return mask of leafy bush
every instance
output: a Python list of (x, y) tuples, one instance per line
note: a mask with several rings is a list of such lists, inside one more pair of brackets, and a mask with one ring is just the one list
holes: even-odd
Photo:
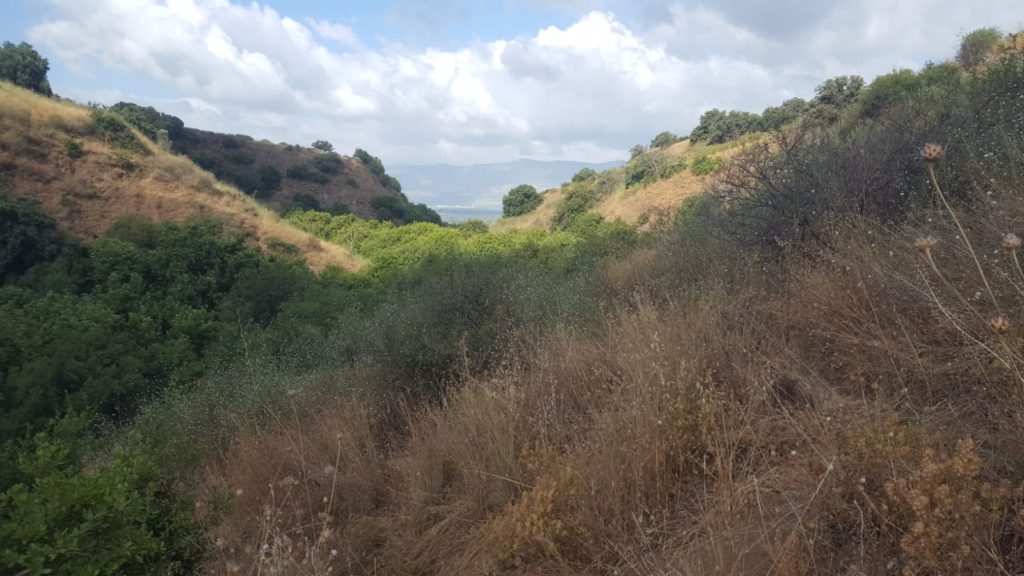
[(956, 56), (957, 63), (967, 70), (972, 70), (985, 61), (987, 57), (1003, 38), (1003, 34), (996, 28), (990, 27), (975, 30), (964, 36)]
[(761, 116), (753, 113), (733, 110), (728, 112), (717, 109), (712, 109), (702, 114), (697, 127), (690, 133), (690, 139), (694, 141), (705, 141), (712, 144), (718, 144), (734, 140), (748, 133), (760, 131), (764, 128)]
[(184, 135), (184, 124), (182, 120), (174, 116), (160, 112), (152, 107), (144, 107), (133, 103), (119, 102), (110, 107), (110, 111), (117, 113), (133, 126), (154, 142), (158, 141), (161, 130), (166, 132), (166, 136), (172, 143), (181, 140)]
[(318, 140), (312, 143), (311, 147), (315, 149), (330, 153), (334, 151), (333, 145), (329, 142), (325, 140)]
[(685, 168), (686, 164), (684, 159), (675, 157), (661, 150), (652, 150), (634, 158), (625, 166), (625, 188), (648, 185), (652, 183), (672, 176)]
[(388, 196), (377, 196), (371, 200), (371, 206), (376, 210), (378, 220), (407, 223), (422, 222), (431, 222), (437, 224), (441, 224), (441, 218), (435, 211), (423, 204), (414, 204), (407, 201), (404, 197)]
[(113, 147), (136, 152), (143, 152), (144, 148), (124, 119), (118, 114), (95, 107), (91, 112), (92, 123), (95, 131), (107, 144)]
[(123, 453), (106, 464), (94, 465), (86, 462), (78, 441), (72, 434), (81, 434), (73, 428), (62, 432), (36, 435), (18, 462), (18, 470), (25, 480), (0, 492), (0, 541), (5, 542), (0, 554), (0, 571), (13, 574), (60, 574), (75, 575), (145, 573), (188, 573), (197, 569), (204, 553), (202, 528), (193, 518), (191, 501), (173, 491), (170, 479), (162, 478), (151, 461), (140, 455)]
[(320, 172), (315, 171), (305, 164), (300, 164), (289, 167), (286, 172), (286, 176), (290, 179), (308, 181), (321, 184), (325, 184), (329, 182), (329, 176)]
[(379, 158), (373, 156), (361, 148), (357, 148), (354, 153), (354, 157), (362, 162), (370, 171), (373, 175), (379, 178), (385, 174), (385, 170), (383, 165)]
[(705, 154), (700, 156), (694, 160), (690, 170), (697, 176), (704, 176), (712, 174), (720, 170), (725, 164), (724, 160), (719, 158), (710, 156)]
[(81, 143), (77, 138), (69, 137), (64, 140), (63, 145), (64, 150), (67, 156), (72, 159), (80, 159), (85, 155), (85, 151)]
[(21, 199), (8, 199), (0, 194), (0, 281), (23, 274), (31, 267), (38, 263), (52, 261), (64, 250), (64, 238), (57, 230), (55, 221), (42, 213), (37, 202)]
[(303, 193), (295, 196), (292, 201), (292, 206), (294, 209), (303, 210), (320, 211), (320, 202), (313, 194)]
[(331, 152), (317, 155), (313, 160), (314, 167), (320, 171), (327, 174), (335, 174), (341, 171), (343, 167), (343, 162), (341, 158), (338, 154)]
[(805, 114), (809, 108), (809, 103), (801, 98), (792, 98), (783, 102), (780, 106), (768, 107), (762, 112), (762, 121), (764, 130), (778, 130), (795, 121)]
[(282, 180), (280, 172), (276, 167), (269, 165), (262, 165), (259, 170), (257, 176), (256, 195), (261, 198), (265, 198), (269, 197), (280, 188)]
[(680, 141), (682, 139), (673, 133), (668, 131), (663, 131), (654, 137), (651, 142), (650, 147), (651, 149), (662, 148), (666, 148)]
[(597, 177), (597, 172), (591, 168), (581, 168), (578, 172), (574, 174), (571, 180), (573, 182), (582, 182), (587, 181), (593, 179)]
[(542, 204), (543, 198), (532, 185), (525, 184), (521, 184), (509, 190), (504, 196), (502, 200), (503, 208), (503, 216), (508, 217), (513, 217), (523, 215), (533, 211)]
[(48, 59), (42, 57), (31, 45), (23, 42), (17, 45), (10, 42), (4, 42), (0, 49), (0, 80), (6, 81), (46, 96), (52, 96), (52, 92), (47, 76), (49, 69)]

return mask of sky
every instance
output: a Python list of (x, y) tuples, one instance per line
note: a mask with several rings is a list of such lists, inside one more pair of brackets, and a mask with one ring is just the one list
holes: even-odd
[(137, 102), (177, 115), (192, 127), (305, 145), (324, 138), (345, 154), (361, 146), (388, 163), (488, 163), (523, 158), (596, 162), (624, 159), (629, 148), (664, 130), (686, 135), (709, 108), (758, 111), (794, 96), (809, 98), (820, 81), (840, 74), (859, 74), (868, 80), (898, 68), (913, 68), (952, 57), (963, 34), (988, 25), (1012, 32), (1024, 28), (1024, 0), (721, 0), (714, 2), (635, 0), (384, 0), (373, 2), (310, 0), (3, 0), (0, 40), (27, 41), (51, 61), (50, 81), (56, 93), (83, 102)]

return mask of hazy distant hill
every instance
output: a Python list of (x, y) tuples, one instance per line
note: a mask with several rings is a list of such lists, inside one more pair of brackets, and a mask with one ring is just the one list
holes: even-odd
[(401, 181), (404, 191), (412, 201), (425, 203), (438, 210), (446, 220), (455, 220), (466, 217), (500, 216), (502, 196), (511, 188), (519, 184), (529, 184), (541, 190), (557, 186), (570, 180), (573, 174), (586, 166), (599, 171), (623, 166), (623, 162), (588, 163), (569, 161), (543, 161), (522, 159), (509, 162), (459, 166), (447, 164), (425, 165), (404, 165), (398, 164), (389, 166), (389, 172)]

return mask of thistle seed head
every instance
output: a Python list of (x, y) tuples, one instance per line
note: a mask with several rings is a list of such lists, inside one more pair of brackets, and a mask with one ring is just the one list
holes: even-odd
[(927, 254), (931, 252), (938, 245), (938, 240), (933, 236), (930, 235), (926, 237), (918, 238), (915, 242), (915, 247), (921, 252)]
[(1001, 335), (1007, 333), (1010, 328), (1010, 323), (1008, 319), (1002, 316), (1000, 316), (989, 320), (989, 325), (992, 331), (997, 334)]
[(921, 151), (921, 157), (926, 163), (935, 164), (941, 161), (944, 156), (944, 149), (940, 144), (930, 143), (924, 146)]
[(1014, 252), (1019, 251), (1022, 245), (1022, 241), (1020, 237), (1014, 233), (1009, 233), (1004, 236), (1003, 241), (1003, 248), (1008, 251)]

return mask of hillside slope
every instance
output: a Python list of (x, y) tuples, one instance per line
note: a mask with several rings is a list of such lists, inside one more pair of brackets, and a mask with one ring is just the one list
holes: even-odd
[[(743, 146), (751, 141), (751, 136), (726, 144), (710, 146), (704, 143), (692, 143), (688, 138), (662, 150), (666, 156), (683, 164), (685, 168), (666, 178), (656, 179), (652, 182), (628, 187), (624, 185), (626, 167), (609, 169), (598, 175), (615, 183), (612, 191), (598, 200), (587, 210), (610, 221), (619, 220), (631, 225), (642, 225), (657, 218), (661, 214), (673, 212), (679, 208), (686, 199), (702, 192), (714, 173), (699, 174), (694, 172), (693, 165), (704, 157), (725, 160), (735, 155)], [(495, 230), (528, 229), (547, 229), (551, 227), (559, 204), (567, 195), (564, 187), (546, 190), (543, 194), (543, 202), (537, 209), (523, 216), (501, 219), (495, 225)]]
[(280, 177), (279, 187), (272, 190), (259, 190), (256, 194), (261, 201), (281, 212), (293, 206), (314, 207), (326, 210), (349, 212), (364, 218), (377, 218), (377, 211), (371, 204), (374, 198), (383, 197), (402, 198), (401, 192), (384, 186), (359, 159), (299, 146), (259, 141), (245, 135), (229, 135), (195, 129), (185, 128), (181, 139), (174, 142), (175, 148), (204, 168), (245, 190), (258, 191), (260, 171), (272, 167)]
[(69, 233), (86, 240), (98, 238), (117, 220), (134, 215), (154, 220), (183, 220), (195, 215), (209, 215), (244, 233), (265, 250), (287, 244), (293, 245), (315, 271), (332, 265), (353, 270), (362, 266), (362, 260), (341, 247), (324, 242), (285, 223), (274, 213), (232, 187), (222, 183), (184, 157), (171, 154), (136, 135), (139, 148), (135, 151), (117, 149), (108, 142), (84, 107), (43, 97), (8, 84), (0, 84), (0, 190), (14, 197), (33, 198)]

